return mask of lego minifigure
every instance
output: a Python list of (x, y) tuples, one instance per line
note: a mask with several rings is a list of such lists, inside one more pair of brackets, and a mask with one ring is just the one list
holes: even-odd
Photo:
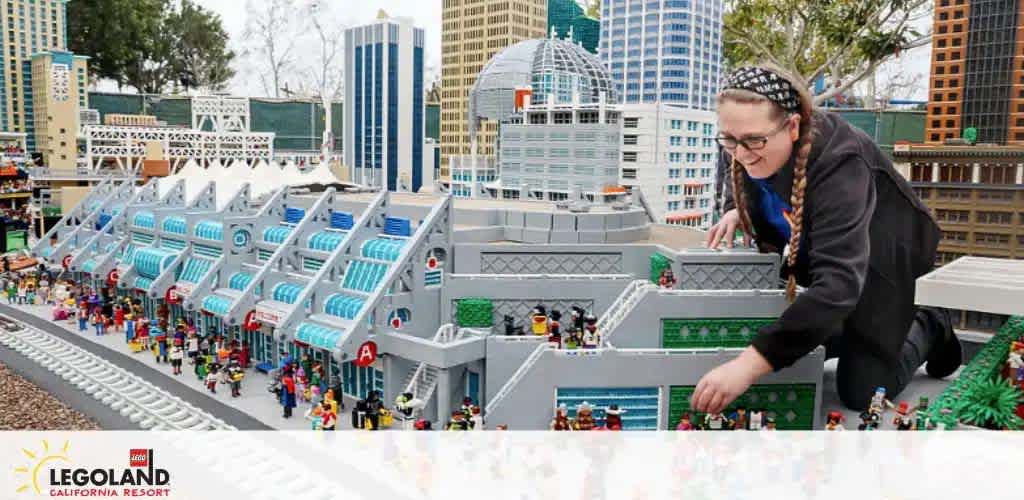
[(605, 429), (615, 431), (622, 430), (622, 422), (621, 415), (627, 412), (624, 410), (620, 410), (617, 404), (611, 404), (605, 411)]
[(766, 417), (765, 422), (765, 426), (762, 430), (769, 431), (773, 431), (777, 430), (776, 427), (776, 421), (774, 417)]
[(478, 406), (473, 406), (472, 411), (471, 410), (472, 415), (469, 421), (470, 429), (480, 431), (484, 430), (484, 425), (480, 407)]
[(1016, 385), (1024, 387), (1024, 359), (1020, 351), (1012, 351), (1008, 356), (1007, 363), (1009, 367), (1009, 377), (1014, 383)]
[(912, 430), (914, 423), (914, 418), (907, 402), (905, 401), (901, 401), (896, 411), (897, 415), (893, 419), (893, 424), (897, 426), (897, 430)]
[(503, 315), (503, 323), (506, 336), (520, 336), (524, 335), (524, 332), (522, 326), (516, 326), (514, 323), (514, 317), (509, 315)]
[(588, 324), (585, 328), (582, 339), (582, 347), (585, 349), (596, 349), (599, 343), (599, 339), (598, 335), (596, 331), (596, 325)]
[(465, 414), (461, 411), (453, 411), (451, 419), (445, 430), (454, 431), (469, 431), (469, 423), (465, 419)]
[(531, 313), (531, 332), (537, 336), (548, 335), (548, 319), (545, 308), (541, 305), (537, 305)]
[(883, 387), (878, 387), (870, 402), (868, 411), (878, 414), (880, 417), (884, 412), (886, 408), (895, 408), (894, 404), (886, 398), (886, 389)]
[(661, 272), (658, 283), (660, 288), (672, 289), (676, 284), (676, 280), (672, 271), (671, 268), (666, 268)]
[(861, 422), (858, 426), (858, 430), (864, 431), (865, 430), (875, 430), (878, 428), (880, 420), (880, 414), (870, 411), (863, 411), (859, 416)]
[(930, 430), (934, 428), (934, 424), (931, 419), (928, 409), (929, 399), (926, 397), (920, 397), (918, 406), (914, 410), (915, 415), (914, 430)]
[(697, 429), (691, 424), (691, 417), (690, 413), (683, 413), (680, 418), (680, 420), (676, 427), (676, 431), (692, 431)]
[(576, 413), (576, 417), (572, 422), (572, 426), (574, 430), (585, 431), (589, 431), (594, 429), (596, 425), (595, 421), (592, 415), (592, 410), (591, 406), (588, 402), (584, 401), (577, 408)]
[(732, 430), (747, 430), (749, 425), (749, 416), (746, 411), (745, 407), (739, 406), (736, 410), (730, 417), (732, 424)]
[(764, 416), (763, 411), (759, 410), (751, 410), (749, 413), (749, 430), (755, 431), (762, 430), (763, 426), (763, 421)]
[(585, 325), (585, 310), (577, 306), (572, 306), (571, 310), (572, 330), (574, 332), (581, 332)]
[(844, 418), (840, 411), (831, 411), (827, 417), (827, 421), (825, 425), (825, 429), (831, 431), (841, 431), (846, 429), (842, 425)]
[(562, 403), (555, 411), (555, 415), (550, 425), (550, 430), (557, 431), (571, 431), (572, 427), (568, 415), (568, 411), (566, 405)]
[(561, 336), (561, 329), (559, 321), (561, 318), (561, 313), (557, 310), (552, 310), (550, 314), (549, 333), (548, 342), (556, 348), (561, 348), (562, 337)]
[(467, 422), (471, 418), (472, 414), (473, 402), (472, 398), (467, 396), (463, 398), (462, 403), (461, 410)]
[(704, 425), (704, 430), (725, 430), (728, 426), (728, 421), (722, 413), (705, 414)]

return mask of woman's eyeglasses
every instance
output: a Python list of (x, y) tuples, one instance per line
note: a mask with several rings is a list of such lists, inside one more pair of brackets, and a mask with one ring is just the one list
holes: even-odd
[(741, 139), (725, 136), (719, 136), (715, 138), (716, 142), (727, 151), (734, 151), (739, 145), (743, 145), (746, 149), (751, 151), (763, 149), (766, 145), (770, 137), (783, 130), (788, 124), (790, 120), (786, 119), (779, 126), (764, 136), (754, 136)]

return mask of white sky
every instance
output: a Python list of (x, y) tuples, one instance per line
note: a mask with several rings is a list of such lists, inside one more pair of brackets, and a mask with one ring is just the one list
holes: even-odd
[[(417, 26), (423, 28), (426, 34), (427, 84), (440, 73), (441, 0), (320, 0), (329, 12), (332, 26), (351, 26), (371, 22), (376, 16), (378, 9), (383, 9), (393, 16), (411, 17)], [(927, 92), (930, 52), (930, 45), (906, 53), (895, 61), (887, 64), (878, 75), (880, 84), (890, 74), (900, 71), (919, 75), (919, 85), (905, 97), (926, 100)], [(195, 0), (198, 4), (221, 15), (225, 28), (229, 35), (231, 47), (240, 53), (240, 46), (246, 18), (246, 2), (251, 1), (261, 3), (265, 0)], [(251, 66), (247, 60), (237, 57), (235, 63), (236, 75), (229, 89), (232, 94), (251, 96), (264, 96), (265, 92), (259, 82), (247, 68)], [(298, 47), (297, 53), (304, 56), (306, 66), (314, 66), (312, 56), (319, 46), (312, 40), (304, 40)], [(312, 0), (296, 0), (303, 4)], [(930, 24), (930, 18), (925, 23)]]

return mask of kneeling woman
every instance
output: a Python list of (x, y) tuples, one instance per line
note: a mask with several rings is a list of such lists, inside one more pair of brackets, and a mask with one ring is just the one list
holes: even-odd
[[(927, 208), (870, 138), (835, 114), (816, 110), (805, 87), (774, 68), (750, 67), (738, 69), (726, 79), (718, 98), (720, 165), (729, 174), (722, 220), (708, 232), (708, 246), (715, 248), (723, 241), (729, 246), (738, 227), (748, 243), (752, 238), (760, 251), (782, 254), (789, 305), (776, 322), (761, 329), (741, 356), (708, 372), (698, 384), (690, 403), (700, 412), (720, 412), (763, 375), (786, 367), (824, 343), (827, 358), (838, 357), (837, 392), (847, 408), (864, 410), (877, 387), (887, 387), (889, 396), (900, 394), (922, 363), (932, 377), (947, 377), (961, 364), (961, 347), (952, 330), (947, 310), (916, 307), (914, 303), (915, 279), (933, 268), (940, 231)], [(796, 285), (805, 289), (797, 296)]]

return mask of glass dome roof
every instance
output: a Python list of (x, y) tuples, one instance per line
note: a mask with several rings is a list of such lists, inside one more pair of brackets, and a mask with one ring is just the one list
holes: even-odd
[(600, 94), (604, 93), (606, 102), (617, 103), (618, 99), (608, 73), (598, 58), (571, 41), (545, 38), (528, 40), (513, 45), (496, 54), (482, 69), (470, 93), (469, 111), (470, 133), (475, 134), (479, 119), (501, 120), (514, 113), (514, 93), (516, 88), (532, 87), (532, 104), (544, 104), (552, 95), (556, 104), (572, 104), (574, 94), (579, 94), (579, 103), (592, 103), (600, 101)]

